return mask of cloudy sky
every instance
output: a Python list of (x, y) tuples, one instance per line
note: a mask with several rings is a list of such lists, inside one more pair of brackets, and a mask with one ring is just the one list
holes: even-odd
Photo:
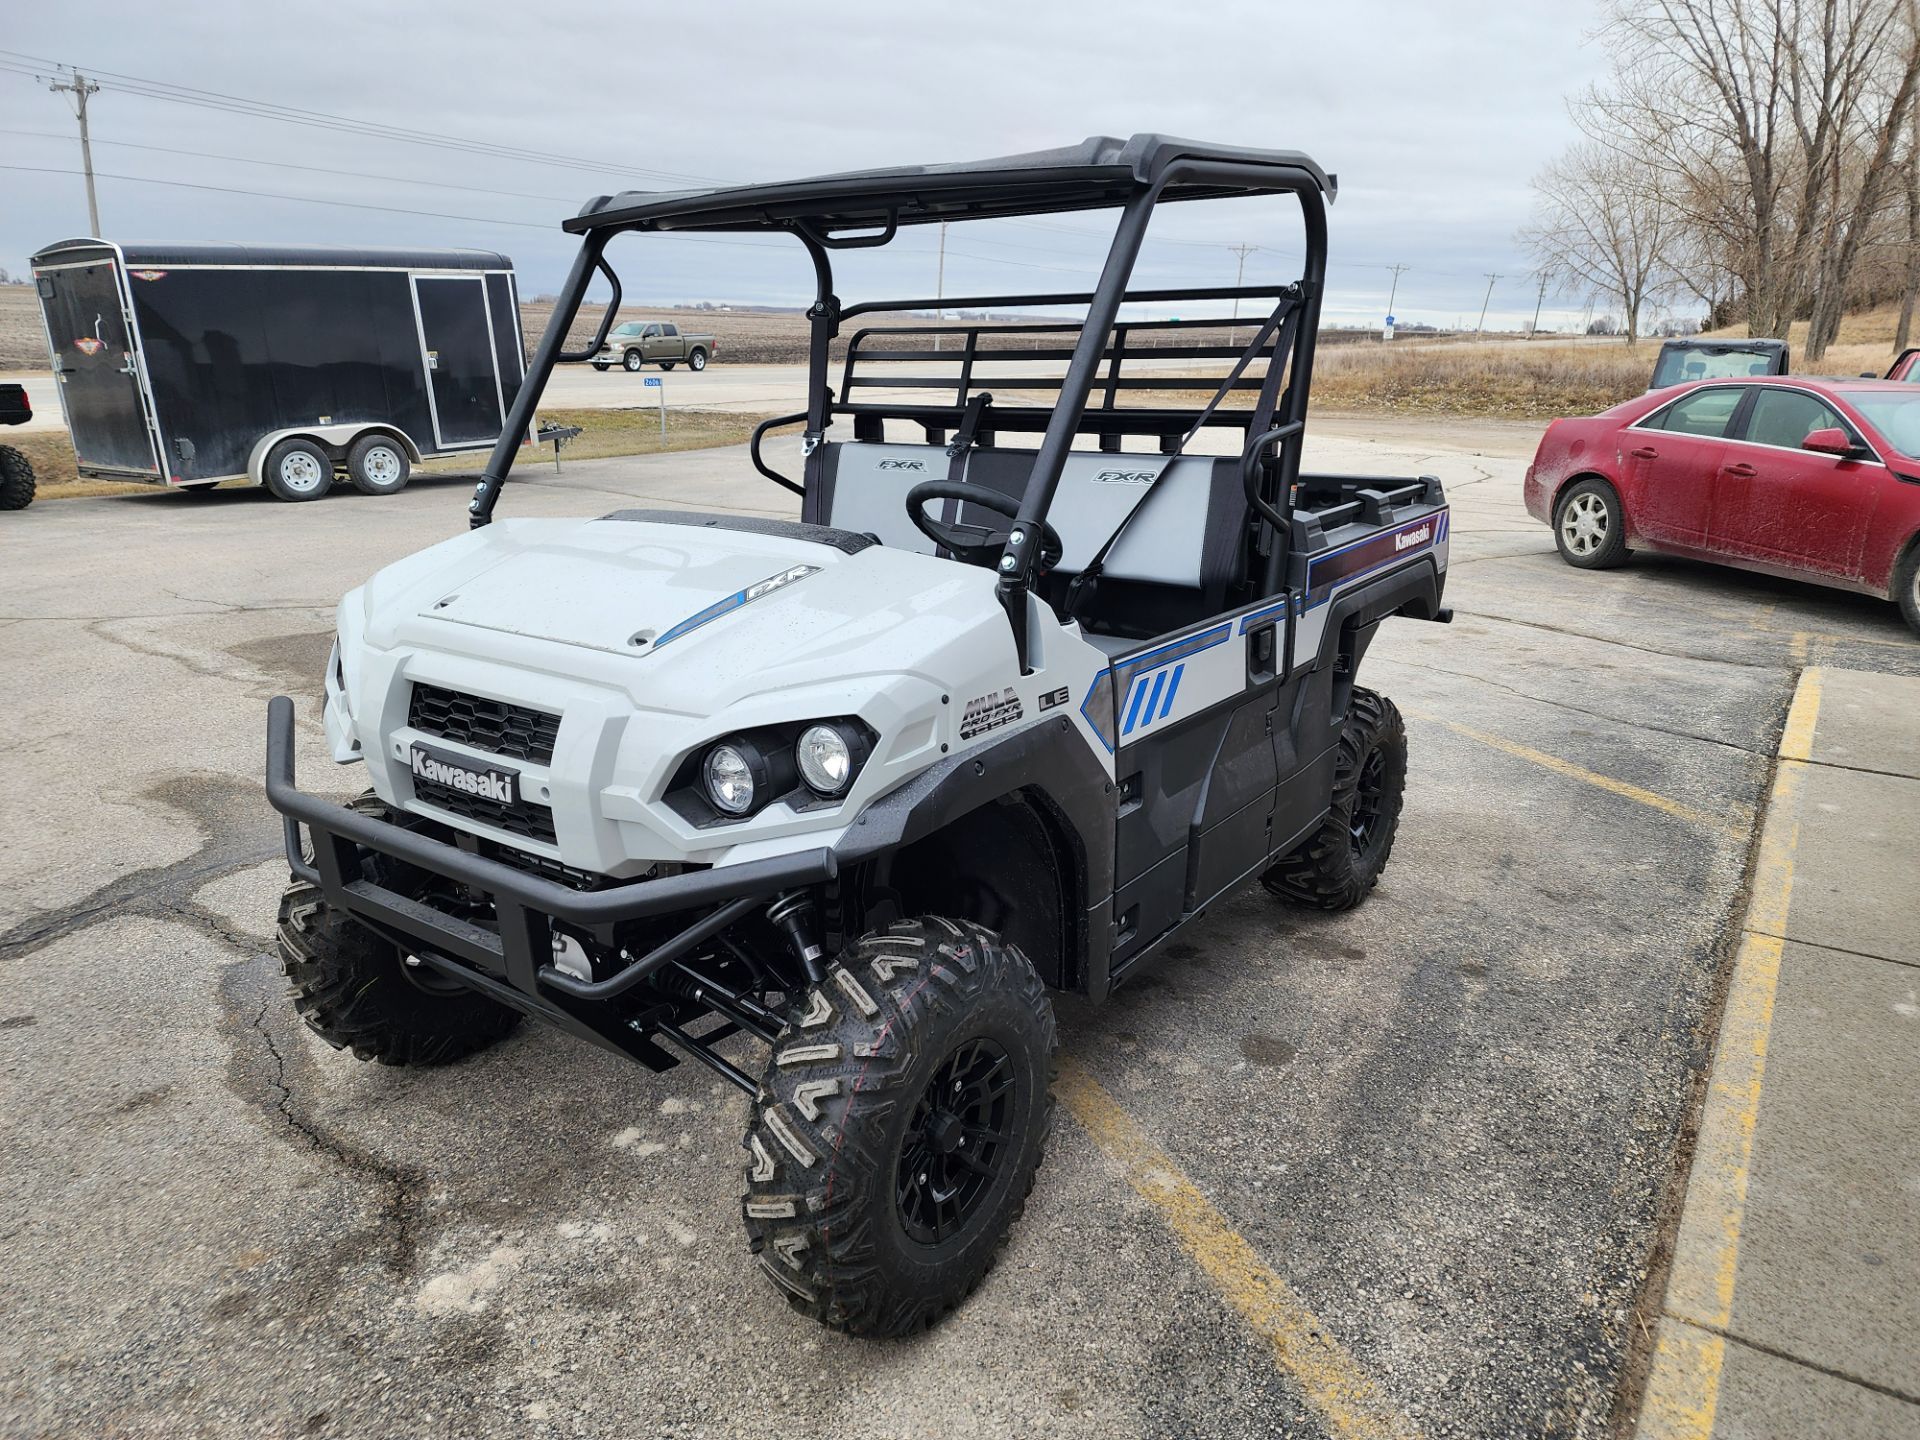
[[(960, 6), (857, 0), (527, 4), (464, 0), (458, 6), (205, 0), (165, 7), (103, 4), (12, 8), (0, 45), (0, 265), (18, 273), (34, 248), (88, 229), (73, 114), (41, 79), (56, 61), (99, 75), (91, 112), (103, 231), (117, 239), (216, 239), (484, 246), (513, 255), (527, 296), (556, 286), (572, 248), (556, 224), (591, 194), (993, 155), (1142, 130), (1308, 152), (1341, 178), (1333, 213), (1330, 323), (1379, 323), (1395, 263), (1407, 266), (1394, 307), (1402, 322), (1473, 323), (1494, 272), (1490, 325), (1529, 318), (1537, 285), (1512, 235), (1529, 211), (1529, 177), (1570, 139), (1564, 99), (1602, 71), (1593, 0), (1488, 0), (1471, 8), (1410, 0), (1187, 4), (1130, 0), (979, 0)], [(630, 238), (615, 252), (631, 300), (798, 303), (811, 291), (804, 255), (791, 242)], [(1244, 242), (1248, 280), (1289, 277), (1299, 249), (1281, 201), (1171, 207), (1158, 216), (1139, 277), (1149, 283), (1230, 283)], [(946, 295), (1080, 288), (1092, 279), (1105, 221), (1078, 217), (954, 226), (947, 237)], [(841, 295), (933, 293), (936, 235), (926, 228), (842, 271)], [(1548, 296), (1547, 320), (1582, 312), (1586, 296)], [(301, 125), (258, 113), (256, 101), (305, 113)]]

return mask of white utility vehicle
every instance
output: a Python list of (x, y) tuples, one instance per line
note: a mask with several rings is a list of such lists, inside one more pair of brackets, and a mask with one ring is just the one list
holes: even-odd
[[(1377, 625), (1393, 614), (1441, 620), (1449, 509), (1436, 479), (1303, 475), (1300, 462), (1334, 181), (1305, 155), (1140, 136), (1006, 158), (705, 191), (598, 198), (566, 225), (584, 244), (470, 510), (471, 532), (389, 567), (342, 601), (324, 723), (335, 760), (365, 765), (372, 791), (346, 808), (295, 788), (290, 700), (269, 706), (267, 794), (285, 818), (292, 879), (278, 927), (297, 1007), (322, 1038), (367, 1060), (428, 1065), (467, 1056), (529, 1015), (659, 1070), (691, 1056), (750, 1096), (744, 1224), (763, 1269), (804, 1313), (857, 1334), (904, 1334), (938, 1319), (976, 1287), (1029, 1193), (1051, 1119), (1052, 989), (1100, 998), (1137, 975), (1215, 901), (1255, 877), (1281, 898), (1337, 910), (1364, 899), (1386, 862), (1401, 805), (1407, 741), (1395, 707), (1354, 682)], [(816, 273), (809, 408), (756, 433), (752, 463), (799, 498), (799, 519), (628, 509), (591, 519), (492, 521), (519, 437), (556, 362), (592, 362), (619, 301), (606, 243), (624, 231), (771, 232), (804, 247)], [(1101, 209), (1120, 212), (1107, 261), (1092, 292), (945, 300), (971, 313), (1038, 307), (1034, 321), (931, 325), (929, 298), (844, 305), (832, 289), (834, 252), (889, 242), (901, 226)], [(1305, 272), (1287, 285), (1128, 291), (1145, 226), (1159, 204), (1269, 193), (1296, 196), (1304, 220)], [(1206, 311), (1256, 298), (1272, 309), (1235, 338), (1220, 318), (1130, 319), (1123, 304)], [(596, 270), (615, 290), (599, 337), (578, 353), (561, 347)], [(804, 422), (804, 481), (778, 475), (759, 452), (767, 428)], [(905, 313), (908, 323), (852, 331), (834, 389), (829, 346), (858, 315)], [(1201, 435), (1231, 439), (1231, 454), (1199, 453)]]

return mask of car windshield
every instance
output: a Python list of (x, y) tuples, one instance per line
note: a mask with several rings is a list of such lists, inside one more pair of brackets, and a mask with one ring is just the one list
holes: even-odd
[(1920, 459), (1920, 391), (1908, 391), (1850, 389), (1839, 391), (1898, 454), (1910, 459)]
[(635, 335), (640, 333), (642, 328), (641, 324), (630, 322), (619, 326), (613, 333), (617, 335)]
[(1676, 349), (1663, 350), (1658, 359), (1650, 388), (1655, 389), (1697, 380), (1743, 377), (1773, 373), (1774, 357), (1766, 351), (1743, 349)]

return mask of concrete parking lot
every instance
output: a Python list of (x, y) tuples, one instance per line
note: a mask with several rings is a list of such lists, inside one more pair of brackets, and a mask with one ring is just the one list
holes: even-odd
[[(1758, 810), (1798, 675), (1811, 664), (1920, 675), (1920, 647), (1886, 603), (1650, 556), (1612, 573), (1569, 570), (1518, 501), (1537, 427), (1323, 419), (1312, 428), (1310, 465), (1442, 476), (1454, 501), (1452, 626), (1387, 625), (1363, 676), (1407, 711), (1414, 749), (1406, 813), (1385, 881), (1367, 906), (1338, 918), (1289, 911), (1254, 887), (1219, 908), (1163, 966), (1098, 1010), (1062, 1003), (1063, 1111), (1033, 1204), (983, 1290), (946, 1325), (912, 1343), (847, 1341), (794, 1318), (748, 1262), (738, 1216), (745, 1101), (690, 1065), (657, 1077), (536, 1028), (446, 1071), (365, 1067), (314, 1040), (293, 1018), (270, 939), (284, 869), (259, 777), (266, 697), (300, 698), (303, 781), (349, 795), (361, 782), (325, 759), (316, 702), (337, 597), (377, 567), (464, 527), (465, 481), (425, 477), (399, 497), (284, 506), (257, 492), (125, 495), (47, 503), (5, 518), (0, 623), (7, 784), (0, 789), (0, 1314), (0, 1433), (66, 1435), (1605, 1435), (1650, 1357), (1691, 1113), (1743, 907)], [(736, 450), (530, 468), (501, 515), (594, 515), (633, 501), (790, 512)]]

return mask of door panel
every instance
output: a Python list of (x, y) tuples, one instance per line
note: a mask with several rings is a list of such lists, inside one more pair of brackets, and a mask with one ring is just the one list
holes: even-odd
[(503, 420), (496, 352), (490, 334), (483, 278), (477, 277), (415, 277), (414, 284), (427, 371), (434, 406), (437, 441), (444, 447), (494, 440), (499, 435)]
[(1746, 443), (1728, 443), (1714, 485), (1712, 549), (1743, 558), (1786, 565), (1825, 575), (1851, 577), (1859, 575), (1861, 546), (1888, 472), (1881, 465), (1798, 449), (1799, 442), (1815, 429), (1848, 428), (1837, 413), (1814, 396), (1800, 391), (1767, 389), (1757, 393), (1741, 430)]
[(44, 314), (77, 457), (82, 465), (159, 475), (160, 471), (137, 376), (114, 264), (104, 260), (96, 264), (46, 271), (40, 277)]
[(1619, 437), (1623, 498), (1633, 530), (1649, 541), (1691, 548), (1704, 545), (1709, 529), (1713, 479), (1722, 461), (1727, 430), (1748, 387), (1726, 386), (1693, 391), (1644, 425), (1621, 430)]

